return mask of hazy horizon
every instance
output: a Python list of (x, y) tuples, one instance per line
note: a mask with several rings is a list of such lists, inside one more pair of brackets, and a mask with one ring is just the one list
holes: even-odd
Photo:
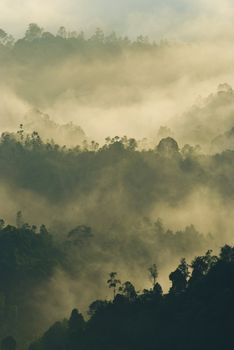
[(84, 30), (88, 32), (93, 31), (96, 27), (100, 27), (109, 32), (115, 30), (118, 34), (127, 35), (133, 37), (140, 34), (149, 36), (152, 39), (159, 40), (161, 39), (195, 41), (233, 39), (234, 19), (234, 3), (230, 0), (225, 0), (221, 2), (217, 0), (192, 0), (188, 1), (182, 0), (169, 0), (165, 1), (159, 0), (119, 0), (116, 4), (107, 0), (70, 0), (66, 1), (62, 0), (57, 0), (50, 2), (43, 0), (39, 2), (35, 0), (2, 0), (0, 4), (0, 27), (11, 33), (17, 38), (23, 35), (27, 23), (35, 22), (42, 26), (47, 30), (52, 31), (56, 31), (59, 26), (64, 26), (71, 30)]

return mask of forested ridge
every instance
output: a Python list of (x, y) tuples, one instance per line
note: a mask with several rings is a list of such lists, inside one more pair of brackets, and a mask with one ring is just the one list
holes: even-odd
[(85, 31), (67, 29), (63, 26), (50, 31), (35, 23), (29, 23), (24, 34), (15, 38), (0, 28), (0, 302), (0, 350), (124, 350), (219, 349), (232, 347), (234, 300), (234, 242), (233, 238), (234, 172), (234, 99), (233, 80), (230, 71), (233, 61), (232, 41), (219, 40), (223, 52), (213, 42), (201, 41), (153, 40), (144, 35), (124, 35), (99, 28)]
[[(22, 211), (17, 213), (15, 226), (6, 225), (2, 219), (0, 236), (2, 253), (0, 259), (2, 303), (2, 315), (5, 315), (5, 328), (2, 335), (13, 332), (19, 340), (19, 344), (24, 344), (30, 333), (30, 338), (38, 334), (37, 317), (30, 316), (37, 309), (30, 297), (39, 286), (44, 285), (52, 278), (57, 268), (63, 270), (72, 278), (78, 278), (83, 269), (89, 271), (97, 245), (101, 248), (107, 247), (110, 254), (109, 258), (100, 256), (95, 258), (95, 263), (120, 258), (116, 253), (118, 245), (121, 250), (121, 259), (133, 267), (139, 248), (144, 257), (144, 266), (147, 265), (148, 248), (146, 243), (148, 238), (154, 253), (160, 257), (160, 251), (167, 252), (172, 260), (183, 254), (188, 257), (210, 245), (217, 247), (213, 237), (201, 235), (192, 225), (183, 231), (174, 232), (165, 229), (159, 220), (154, 223), (149, 219), (144, 217), (151, 206), (158, 200), (172, 204), (181, 200), (198, 185), (216, 187), (223, 199), (232, 201), (233, 194), (229, 183), (223, 178), (228, 171), (231, 177), (233, 152), (229, 151), (213, 156), (203, 155), (196, 149), (187, 145), (180, 150), (175, 140), (171, 138), (163, 138), (155, 149), (139, 150), (136, 140), (125, 138), (107, 138), (105, 146), (99, 146), (96, 142), (86, 143), (71, 149), (52, 143), (44, 143), (36, 131), (31, 135), (25, 134), (22, 125), (16, 134), (4, 133), (1, 138), (0, 149), (1, 180), (12, 187), (29, 189), (33, 192), (43, 194), (51, 202), (66, 202), (80, 195), (82, 200), (92, 192), (107, 173), (106, 194), (120, 185), (125, 187), (123, 200), (128, 202), (128, 212), (121, 211), (121, 198), (116, 200), (119, 213), (110, 213), (107, 221), (103, 216), (102, 220), (109, 228), (107, 232), (98, 230), (98, 222), (93, 221), (94, 228), (80, 224), (71, 230), (53, 228), (52, 236), (44, 225), (38, 228), (25, 222)], [(187, 283), (189, 267), (183, 263), (170, 277), (173, 283), (170, 293), (163, 296), (158, 283), (155, 288), (138, 295), (129, 283), (122, 290), (126, 290), (121, 297), (117, 294), (113, 302), (97, 302), (102, 311), (95, 313), (87, 324), (87, 332), (95, 332), (87, 336), (87, 340), (92, 339), (93, 344), (86, 344), (86, 333), (74, 336), (82, 345), (73, 344), (72, 347), (81, 346), (85, 349), (94, 348), (107, 348), (117, 340), (116, 349), (130, 349), (137, 346), (141, 348), (146, 341), (153, 346), (150, 337), (155, 325), (160, 323), (162, 317), (164, 328), (168, 329), (166, 318), (178, 318), (177, 311), (192, 293), (200, 293), (201, 284), (200, 277), (207, 274), (214, 261), (217, 266), (222, 263), (208, 253), (205, 257), (197, 258), (191, 266), (196, 267)], [(68, 324), (55, 324), (45, 335), (44, 339), (55, 333), (55, 339), (45, 347), (49, 349), (61, 337), (69, 338)], [(140, 330), (135, 332), (143, 338), (133, 339), (124, 332), (134, 334), (137, 327), (143, 327), (142, 334)], [(124, 238), (125, 248), (122, 244), (122, 235), (118, 238), (114, 235), (121, 230), (130, 236)], [(112, 327), (109, 317), (113, 317), (113, 326), (106, 335), (102, 335), (107, 324)], [(159, 328), (159, 344), (163, 343), (165, 329)], [(193, 288), (195, 275), (200, 273), (199, 287)], [(112, 338), (112, 332), (120, 327), (115, 318), (121, 323), (122, 331)], [(143, 315), (135, 326), (136, 312)], [(120, 318), (127, 313), (128, 325)], [(139, 231), (143, 238), (138, 243), (136, 234)], [(189, 315), (185, 313), (183, 322), (187, 325)], [(62, 350), (72, 345), (63, 344), (59, 341)], [(127, 293), (133, 293), (133, 300), (128, 300)], [(182, 339), (178, 338), (177, 343), (182, 347)], [(135, 224), (128, 220), (130, 213)], [(99, 337), (108, 339), (103, 344)], [(176, 336), (180, 337), (178, 330), (174, 330)], [(183, 280), (179, 273), (186, 274)], [(28, 316), (31, 323), (26, 324)], [(101, 197), (106, 195), (101, 190)], [(166, 346), (171, 346), (174, 340)]]
[[(0, 333), (2, 337), (13, 334), (21, 347), (26, 345), (29, 340), (38, 335), (39, 323), (46, 323), (43, 311), (38, 308), (43, 297), (37, 294), (38, 288), (42, 291), (48, 289), (48, 283), (52, 280), (57, 270), (62, 271), (75, 280), (81, 278), (84, 270), (90, 274), (89, 269), (93, 270), (90, 278), (95, 280), (92, 274), (96, 273), (93, 264), (104, 264), (105, 254), (94, 257), (95, 247), (99, 244), (102, 249), (107, 245), (110, 252), (109, 260), (119, 245), (118, 241), (113, 242), (111, 237), (97, 237), (92, 243), (94, 233), (90, 227), (80, 225), (63, 234), (63, 238), (58, 240), (55, 231), (52, 235), (43, 224), (39, 227), (24, 222), (22, 213), (18, 212), (16, 216), (16, 226), (8, 225), (1, 218), (0, 241), (0, 292), (1, 300), (0, 307), (1, 321), (3, 326)], [(152, 230), (154, 247), (157, 251), (157, 244), (172, 256), (177, 256), (179, 252), (191, 252), (200, 250), (208, 241), (212, 242), (212, 237), (206, 239), (191, 226), (180, 232), (173, 232), (165, 229), (160, 221), (144, 226)], [(125, 248), (126, 252), (121, 252), (122, 258), (132, 265), (136, 257), (134, 251), (130, 252), (129, 241)], [(147, 254), (147, 247), (143, 248), (139, 241), (141, 250)], [(60, 290), (52, 290), (54, 294)], [(128, 256), (131, 252), (132, 257)], [(52, 303), (53, 295), (50, 301)], [(116, 255), (116, 259), (120, 258)]]
[(103, 186), (108, 186), (115, 189), (120, 185), (124, 186), (128, 193), (133, 205), (139, 206), (139, 210), (157, 200), (165, 200), (169, 202), (178, 201), (185, 196), (197, 186), (205, 186), (211, 189), (215, 189), (223, 198), (233, 199), (234, 192), (232, 179), (233, 171), (234, 151), (227, 150), (219, 154), (211, 155), (204, 154), (196, 147), (185, 145), (180, 150), (176, 141), (172, 137), (163, 138), (154, 149), (144, 150), (139, 149), (136, 140), (122, 137), (107, 138), (104, 145), (100, 146), (94, 141), (90, 142), (84, 141), (82, 146), (70, 148), (49, 142), (43, 142), (37, 132), (24, 135), (23, 125), (16, 135), (4, 132), (0, 140), (0, 154), (1, 178), (10, 183), (42, 194), (52, 200), (65, 200), (73, 195), (77, 196), (89, 193), (103, 182)]
[[(41, 338), (30, 345), (29, 349), (108, 349), (110, 346), (115, 349), (139, 349), (143, 347), (147, 349), (169, 349), (173, 346), (184, 349), (188, 346), (192, 349), (211, 347), (217, 349), (221, 346), (230, 346), (232, 341), (233, 283), (233, 248), (227, 245), (221, 249), (219, 256), (214, 255), (211, 250), (202, 256), (196, 256), (189, 265), (183, 258), (178, 266), (169, 276), (171, 286), (168, 293), (164, 293), (158, 281), (158, 270), (155, 264), (149, 267), (145, 272), (152, 284), (151, 288), (138, 291), (130, 281), (121, 282), (121, 277), (116, 272), (112, 272), (106, 282), (112, 294), (113, 302), (109, 299), (95, 301), (89, 306), (88, 315), (84, 318), (75, 308), (72, 312), (70, 319), (57, 322), (49, 328)], [(11, 334), (22, 341), (22, 335), (26, 338), (32, 334), (39, 335), (37, 330), (38, 314), (32, 303), (33, 292), (36, 287), (52, 277), (54, 270), (59, 267), (72, 272), (71, 250), (76, 245), (80, 249), (84, 249), (84, 242), (92, 235), (89, 227), (79, 227), (67, 234), (67, 238), (64, 242), (56, 243), (43, 224), (40, 228), (23, 223), (22, 213), (18, 212), (16, 217), (17, 227), (7, 225), (1, 220), (0, 242), (1, 246), (0, 270), (1, 288), (1, 319), (4, 325), (1, 329), (1, 335), (3, 339), (3, 347), (9, 343), (14, 344), (13, 339), (5, 335)], [(161, 239), (165, 239), (167, 245), (171, 236), (161, 231)]]
[(67, 56), (77, 51), (83, 54), (92, 54), (99, 49), (103, 50), (103, 53), (108, 53), (115, 55), (121, 53), (122, 49), (140, 49), (142, 48), (153, 49), (157, 48), (161, 45), (168, 43), (165, 41), (158, 44), (149, 40), (147, 36), (140, 35), (134, 40), (127, 37), (118, 35), (114, 32), (108, 33), (106, 34), (101, 28), (97, 28), (93, 34), (86, 34), (81, 30), (80, 32), (67, 30), (64, 26), (61, 26), (56, 33), (48, 32), (36, 23), (30, 23), (23, 38), (18, 39), (14, 39), (13, 36), (7, 33), (2, 28), (0, 32), (0, 42), (6, 53), (12, 50), (17, 55), (25, 57), (29, 57), (28, 55), (29, 51), (34, 53), (33, 58), (38, 57), (44, 49), (46, 55), (51, 55), (51, 58), (64, 59), (64, 55)]
[(212, 255), (212, 251), (208, 251), (205, 255), (196, 257), (189, 265), (184, 258), (175, 270), (169, 276), (172, 284), (169, 293), (163, 294), (161, 286), (157, 281), (157, 269), (155, 265), (149, 267), (149, 275), (153, 285), (151, 289), (146, 289), (142, 292), (137, 292), (132, 283), (128, 281), (122, 284), (118, 277), (117, 273), (110, 273), (110, 278), (107, 283), (114, 291), (114, 301), (98, 300), (92, 303), (89, 308), (89, 314), (90, 318), (86, 321), (76, 308), (72, 312), (70, 318), (56, 323), (38, 340), (29, 347), (30, 350), (51, 349), (129, 349), (199, 349), (218, 349), (232, 346), (233, 319), (233, 267), (233, 248), (227, 245), (222, 248), (219, 256)]

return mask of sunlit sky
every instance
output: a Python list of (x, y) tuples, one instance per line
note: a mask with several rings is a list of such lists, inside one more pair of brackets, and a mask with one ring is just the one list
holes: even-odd
[(108, 31), (114, 30), (120, 34), (126, 34), (131, 36), (135, 36), (141, 33), (154, 38), (161, 38), (168, 37), (172, 39), (193, 39), (223, 37), (228, 33), (234, 32), (234, 0), (117, 0), (119, 1), (111, 0), (0, 0), (0, 27), (16, 36), (22, 35), (28, 23), (35, 22), (41, 25), (47, 30), (56, 31), (59, 26), (63, 25), (72, 30), (81, 30), (92, 31), (98, 26)]

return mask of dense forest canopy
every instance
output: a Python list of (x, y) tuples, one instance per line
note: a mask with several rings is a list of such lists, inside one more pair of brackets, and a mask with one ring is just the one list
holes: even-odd
[[(230, 71), (234, 59), (232, 43), (221, 39), (222, 53), (214, 42), (188, 42), (160, 40), (154, 41), (143, 35), (132, 38), (97, 28), (93, 33), (69, 30), (62, 26), (53, 33), (35, 23), (30, 23), (22, 37), (17, 39), (0, 28), (0, 264), (0, 335), (2, 350), (66, 350), (81, 349), (85, 350), (178, 349), (219, 349), (230, 345), (232, 332), (233, 294), (233, 274), (234, 134), (234, 80)], [(63, 318), (71, 312), (70, 319)]]
[[(154, 149), (140, 149), (136, 140), (125, 137), (108, 138), (102, 147), (94, 142), (86, 142), (74, 148), (67, 148), (54, 143), (44, 143), (38, 133), (26, 134), (22, 125), (17, 133), (4, 133), (1, 138), (0, 149), (1, 182), (7, 191), (19, 191), (19, 195), (14, 196), (14, 204), (25, 209), (23, 213), (17, 213), (16, 228), (2, 225), (2, 240), (7, 239), (10, 233), (13, 246), (22, 240), (22, 247), (29, 247), (24, 239), (35, 240), (35, 252), (30, 248), (31, 256), (25, 255), (33, 276), (37, 276), (38, 281), (31, 280), (26, 265), (22, 265), (22, 273), (26, 273), (28, 280), (24, 281), (18, 269), (16, 274), (12, 271), (12, 283), (19, 285), (18, 277), (23, 288), (27, 287), (33, 297), (33, 301), (22, 301), (15, 297), (5, 307), (7, 311), (12, 304), (16, 308), (37, 309), (37, 303), (41, 302), (41, 284), (44, 290), (45, 305), (52, 302), (53, 294), (64, 283), (72, 286), (67, 295), (72, 300), (81, 299), (80, 303), (82, 308), (96, 296), (98, 285), (100, 298), (105, 292), (101, 286), (105, 275), (111, 267), (116, 267), (126, 275), (131, 272), (135, 281), (139, 284), (139, 271), (143, 277), (148, 262), (156, 262), (162, 271), (166, 271), (182, 255), (189, 258), (209, 246), (215, 249), (225, 242), (232, 242), (231, 229), (224, 221), (221, 236), (217, 231), (200, 233), (191, 225), (177, 231), (167, 230), (161, 221), (155, 216), (160, 207), (167, 209), (165, 217), (166, 223), (168, 213), (178, 210), (173, 214), (175, 222), (181, 206), (201, 187), (201, 194), (215, 193), (220, 202), (226, 203), (227, 208), (233, 204), (232, 175), (234, 151), (227, 151), (214, 155), (204, 155), (196, 148), (186, 145), (181, 149), (172, 137), (163, 138)], [(45, 316), (43, 307), (37, 313), (36, 325), (32, 321), (28, 328), (30, 334), (38, 335), (39, 324), (46, 328), (55, 316), (60, 317), (65, 307), (61, 295), (60, 305), (51, 317)], [(54, 247), (45, 225), (38, 231), (36, 226), (25, 224), (24, 214), (30, 220), (37, 220), (37, 224), (44, 222), (49, 226), (56, 243)], [(28, 333), (23, 329), (16, 327), (15, 333), (23, 342)], [(4, 210), (7, 216), (14, 221), (14, 213), (10, 212), (11, 204), (8, 198), (8, 204)], [(43, 259), (45, 271), (41, 265), (38, 273), (33, 261), (37, 262), (38, 248), (40, 253), (38, 263)], [(80, 295), (82, 287), (91, 289), (86, 297)], [(16, 319), (24, 318), (18, 323), (25, 326), (25, 313)], [(7, 259), (12, 259), (9, 248), (2, 246), (4, 251), (10, 253)], [(2, 295), (8, 295), (9, 291), (5, 289)], [(191, 222), (196, 222), (196, 217), (192, 219), (190, 214)], [(14, 231), (17, 239), (14, 243)], [(19, 251), (24, 257), (25, 251)], [(7, 283), (3, 280), (3, 285), (7, 287)], [(166, 289), (168, 284), (162, 281)], [(3, 263), (2, 270), (7, 270)], [(21, 255), (16, 259), (21, 261)], [(8, 290), (13, 288), (11, 283)], [(42, 237), (42, 247), (40, 241)]]
[(57, 322), (48, 329), (41, 338), (34, 342), (29, 348), (31, 350), (50, 349), (111, 349), (156, 349), (189, 349), (218, 349), (231, 346), (233, 329), (232, 321), (233, 311), (233, 248), (226, 245), (221, 250), (219, 256), (214, 256), (210, 250), (204, 255), (195, 258), (190, 265), (183, 258), (178, 266), (169, 276), (171, 287), (168, 294), (164, 294), (160, 285), (157, 281), (157, 270), (154, 264), (149, 269), (149, 276), (152, 281), (152, 288), (137, 292), (133, 284), (129, 281), (122, 283), (115, 272), (111, 273), (108, 282), (109, 287), (117, 291), (112, 301), (106, 300), (98, 300), (92, 303), (89, 308), (90, 318), (86, 322), (77, 309), (73, 309), (69, 320), (65, 319), (61, 322)]
[[(63, 239), (58, 240), (48, 232), (47, 228), (43, 225), (38, 228), (34, 225), (30, 225), (24, 222), (22, 213), (18, 212), (16, 216), (16, 226), (7, 225), (1, 218), (0, 243), (0, 310), (1, 320), (4, 324), (0, 334), (2, 338), (10, 334), (14, 335), (21, 346), (29, 339), (39, 335), (41, 331), (53, 321), (55, 317), (61, 317), (62, 305), (61, 295), (56, 298), (55, 294), (62, 290), (62, 279), (72, 287), (72, 283), (77, 284), (76, 289), (77, 293), (81, 287), (93, 288), (97, 285), (101, 286), (105, 278), (105, 273), (112, 264), (117, 266), (119, 258), (130, 266), (129, 271), (133, 271), (137, 256), (135, 251), (130, 251), (132, 243), (130, 239), (126, 243), (125, 252), (116, 253), (116, 249), (123, 249), (121, 241), (113, 241), (113, 237), (94, 237), (95, 234), (90, 227), (79, 225), (64, 235)], [(160, 221), (145, 224), (145, 228), (151, 231), (151, 243), (156, 251), (160, 247), (167, 255), (177, 257), (179, 253), (183, 253), (187, 256), (212, 242), (212, 237), (206, 238), (197, 232), (194, 227), (187, 227), (184, 231), (173, 232), (165, 229)], [(147, 267), (147, 260), (155, 258), (154, 253), (150, 258), (149, 247), (146, 243), (135, 241), (135, 249), (142, 252), (141, 262), (138, 258), (138, 266), (141, 271)], [(109, 247), (109, 252), (101, 251), (105, 246)], [(102, 266), (102, 272), (98, 269), (97, 265)], [(163, 262), (159, 258), (159, 267)], [(53, 314), (46, 314), (50, 310)], [(54, 299), (57, 301), (53, 307)], [(87, 296), (86, 301), (91, 301)]]

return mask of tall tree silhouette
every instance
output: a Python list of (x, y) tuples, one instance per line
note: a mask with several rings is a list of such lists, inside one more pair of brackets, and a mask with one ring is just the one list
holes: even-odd
[(109, 275), (110, 278), (107, 281), (107, 283), (110, 289), (113, 289), (113, 296), (115, 299), (117, 289), (118, 287), (121, 283), (121, 282), (117, 277), (117, 272), (111, 272)]
[(153, 286), (153, 288), (155, 287), (158, 276), (158, 272), (156, 264), (151, 265), (148, 269), (149, 273), (149, 277), (152, 282)]

